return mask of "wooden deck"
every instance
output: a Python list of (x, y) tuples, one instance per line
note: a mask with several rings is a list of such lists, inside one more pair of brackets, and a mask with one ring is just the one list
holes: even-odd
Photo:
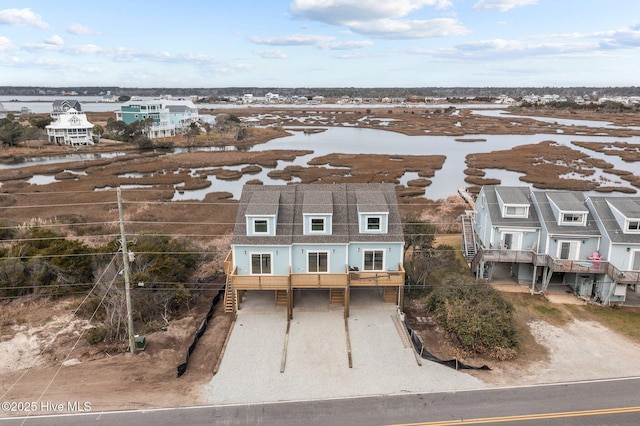
[[(550, 268), (554, 272), (582, 273), (589, 274), (606, 274), (621, 284), (640, 284), (640, 271), (624, 271), (618, 269), (607, 261), (585, 260), (571, 260), (557, 259), (545, 254), (538, 254), (529, 250), (482, 249), (478, 252), (479, 258), (486, 262), (511, 263), (526, 263), (538, 266), (545, 266)], [(477, 259), (474, 259), (474, 263), (477, 263)]]
[(403, 292), (401, 290), (405, 280), (405, 271), (402, 264), (398, 264), (398, 271), (349, 271), (345, 264), (345, 273), (292, 273), (290, 269), (288, 275), (238, 275), (237, 267), (233, 267), (233, 261), (231, 251), (224, 260), (224, 271), (227, 277), (225, 292), (225, 312), (234, 313), (239, 309), (244, 291), (249, 290), (275, 290), (276, 303), (287, 304), (287, 318), (292, 319), (294, 289), (329, 289), (331, 302), (344, 304), (344, 311), (345, 319), (349, 314), (350, 287), (383, 287), (383, 299), (388, 302), (402, 303)]

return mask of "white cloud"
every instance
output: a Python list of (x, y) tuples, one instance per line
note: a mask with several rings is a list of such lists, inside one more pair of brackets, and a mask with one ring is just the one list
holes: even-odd
[(268, 50), (257, 51), (253, 52), (255, 53), (263, 58), (268, 59), (284, 59), (288, 57), (285, 53), (278, 49), (270, 49)]
[(275, 46), (314, 46), (326, 44), (335, 40), (335, 37), (330, 36), (295, 34), (293, 35), (274, 37), (259, 37), (255, 36), (248, 39), (254, 43)]
[(345, 26), (352, 32), (380, 38), (397, 39), (413, 39), (467, 34), (469, 31), (455, 19), (447, 18), (427, 20), (414, 20), (400, 19), (413, 12), (428, 6), (440, 9), (451, 7), (453, 3), (449, 0), (397, 0), (393, 1), (377, 0), (294, 0), (290, 8), (294, 16), (305, 19), (313, 20), (333, 25)]
[(6, 52), (14, 49), (13, 43), (12, 42), (9, 38), (2, 36), (0, 36), (0, 52)]
[(67, 27), (67, 31), (72, 34), (78, 35), (82, 35), (93, 34), (94, 32), (88, 27), (84, 25), (77, 23), (72, 23)]
[(92, 55), (100, 53), (104, 51), (104, 49), (98, 46), (91, 44), (87, 44), (83, 45), (71, 46), (65, 48), (65, 51), (71, 54), (78, 55)]
[(351, 41), (337, 42), (329, 43), (326, 47), (327, 49), (336, 50), (352, 50), (366, 48), (372, 46), (373, 42), (365, 40), (363, 41)]
[(452, 36), (468, 34), (470, 32), (464, 26), (454, 19), (446, 18), (429, 20), (381, 20), (370, 22), (353, 22), (348, 24), (352, 31), (374, 37), (389, 39), (416, 39), (434, 37)]
[(414, 11), (430, 6), (442, 9), (452, 6), (451, 0), (396, 0), (392, 1), (384, 0), (294, 0), (290, 7), (291, 12), (297, 17), (333, 24), (340, 25), (348, 21), (370, 21), (402, 17)]
[(45, 22), (44, 22), (40, 16), (32, 12), (30, 8), (21, 9), (17, 9), (5, 9), (0, 12), (0, 24), (3, 24), (15, 26), (30, 26), (42, 29), (46, 29), (50, 26)]
[(54, 35), (44, 40), (44, 43), (49, 45), (60, 46), (64, 45), (64, 40), (58, 35)]
[(295, 34), (294, 35), (271, 37), (250, 37), (249, 40), (256, 44), (275, 46), (313, 46), (327, 50), (348, 50), (365, 48), (374, 44), (370, 41), (336, 41), (336, 37), (330, 36), (317, 35)]
[(450, 56), (465, 60), (506, 59), (506, 60), (513, 59), (550, 56), (580, 56), (591, 55), (597, 48), (597, 43), (528, 43), (516, 40), (493, 39), (467, 43), (456, 46), (453, 50), (448, 51), (444, 56)]
[(607, 49), (612, 49), (633, 48), (640, 47), (640, 30), (637, 26), (630, 29), (623, 29), (612, 32), (606, 35), (600, 44), (601, 47)]
[(516, 7), (520, 7), (537, 4), (537, 0), (480, 0), (474, 5), (474, 9), (479, 10), (485, 10), (496, 9), (502, 12), (505, 12)]

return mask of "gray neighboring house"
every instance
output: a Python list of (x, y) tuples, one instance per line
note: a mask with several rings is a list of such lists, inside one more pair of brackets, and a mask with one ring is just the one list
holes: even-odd
[[(510, 261), (513, 254), (517, 252), (526, 250), (535, 252), (540, 240), (540, 224), (537, 211), (532, 205), (530, 198), (530, 191), (527, 187), (483, 186), (475, 205), (475, 213), (474, 228), (477, 240), (481, 247), (489, 249), (496, 249), (498, 256), (506, 261)], [(511, 273), (520, 284), (527, 285), (533, 280), (532, 271), (528, 263), (514, 261), (511, 265)], [(492, 275), (495, 262), (487, 262), (486, 273), (490, 281)], [(527, 261), (532, 260), (530, 255), (525, 257)], [(485, 269), (484, 261), (481, 268)]]
[(65, 113), (71, 109), (75, 110), (77, 112), (81, 112), (82, 108), (80, 102), (76, 100), (54, 100), (52, 107), (52, 111), (50, 115), (55, 121), (60, 115)]
[[(477, 277), (491, 280), (494, 268), (499, 264), (510, 264), (512, 276), (519, 284), (531, 286), (531, 293), (545, 292), (553, 278), (571, 287), (579, 297), (606, 305), (613, 303), (624, 303), (628, 288), (640, 292), (640, 197), (587, 197), (580, 191), (533, 191), (527, 187), (484, 186), (480, 192), (473, 211), (463, 218), (465, 254), (473, 253), (467, 258)], [(474, 244), (473, 251), (467, 247)]]
[(631, 288), (640, 294), (640, 197), (588, 197), (587, 204), (594, 214), (602, 236), (602, 240), (599, 249), (599, 254), (616, 270), (615, 277), (620, 283), (610, 294), (611, 302), (623, 300), (626, 289), (625, 281), (632, 280)]

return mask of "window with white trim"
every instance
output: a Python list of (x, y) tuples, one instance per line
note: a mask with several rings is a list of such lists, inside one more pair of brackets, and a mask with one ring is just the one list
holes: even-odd
[(527, 207), (523, 206), (510, 206), (508, 205), (504, 207), (504, 217), (518, 217), (522, 218), (527, 217), (528, 209)]
[(325, 230), (325, 219), (323, 218), (311, 218), (311, 231), (314, 232), (324, 232)]
[(573, 225), (586, 224), (586, 214), (584, 213), (563, 213), (561, 217), (561, 224), (569, 225)]
[(378, 216), (368, 216), (366, 220), (366, 227), (367, 231), (380, 231), (381, 229), (381, 218)]
[(384, 267), (384, 250), (365, 250), (364, 255), (363, 270), (368, 271), (382, 271)]
[(640, 233), (640, 220), (632, 220), (627, 222), (626, 232), (627, 231), (631, 233)]
[(252, 253), (251, 256), (251, 274), (272, 274), (271, 261), (271, 253)]
[(308, 252), (308, 273), (324, 273), (328, 272), (328, 252)]
[(268, 233), (268, 221), (265, 219), (254, 219), (253, 224), (253, 229), (254, 233), (258, 234), (263, 233)]

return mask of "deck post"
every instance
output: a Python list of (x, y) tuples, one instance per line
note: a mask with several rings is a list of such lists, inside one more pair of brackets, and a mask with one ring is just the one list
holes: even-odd
[(288, 275), (287, 284), (287, 317), (288, 321), (292, 320), (293, 318), (293, 313), (292, 315), (293, 307), (293, 293), (291, 281), (291, 274)]

